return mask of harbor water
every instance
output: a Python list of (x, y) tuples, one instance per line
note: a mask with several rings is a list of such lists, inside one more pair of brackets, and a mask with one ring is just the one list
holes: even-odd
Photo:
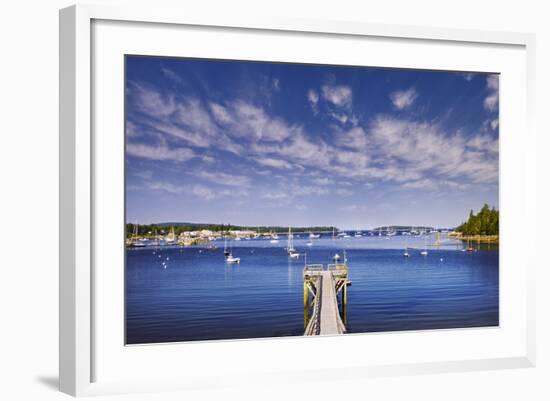
[[(242, 258), (239, 264), (226, 264), (223, 253), (224, 242), (219, 240), (212, 243), (217, 247), (210, 250), (206, 245), (189, 247), (171, 246), (132, 248), (126, 249), (126, 343), (130, 344), (290, 336), (301, 336), (304, 330), (303, 285), (302, 271), (305, 263), (331, 263), (334, 254), (346, 255), (351, 285), (348, 289), (346, 312), (346, 329), (350, 333), (499, 326), (499, 253), (496, 244), (473, 252), (464, 252), (462, 242), (445, 238), (439, 246), (435, 246), (435, 236), (368, 236), (333, 239), (329, 236), (311, 240), (304, 235), (294, 239), (294, 246), (301, 256), (291, 260), (286, 253), (286, 237), (282, 235), (278, 244), (265, 239), (232, 241), (232, 256)], [(410, 256), (403, 257), (406, 247)], [(426, 247), (428, 255), (420, 255)]]

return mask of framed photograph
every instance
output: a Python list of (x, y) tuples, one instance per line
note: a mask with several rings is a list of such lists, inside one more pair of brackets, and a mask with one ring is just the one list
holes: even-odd
[[(253, 380), (272, 383), (333, 378), (534, 366), (534, 261), (529, 233), (534, 231), (534, 135), (532, 131), (534, 39), (532, 35), (375, 25), (363, 23), (258, 19), (236, 21), (213, 16), (193, 16), (139, 9), (74, 6), (60, 12), (60, 211), (60, 390), (75, 395), (175, 389), (198, 389)], [(312, 358), (305, 367), (304, 354)]]

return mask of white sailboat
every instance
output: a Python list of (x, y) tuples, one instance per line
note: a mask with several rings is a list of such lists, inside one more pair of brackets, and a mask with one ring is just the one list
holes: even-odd
[(226, 244), (224, 247), (224, 251), (225, 259), (226, 263), (240, 263), (240, 257), (234, 257), (232, 254), (232, 250), (228, 251), (227, 252)]
[(424, 236), (424, 250), (420, 252), (421, 255), (426, 256), (428, 255), (427, 246), (427, 236)]
[(138, 238), (139, 232), (139, 225), (136, 223), (134, 226), (133, 238), (131, 244), (132, 247), (145, 247), (146, 245), (146, 243)]
[(299, 257), (299, 253), (297, 252), (293, 246), (293, 236), (291, 231), (291, 227), (289, 227), (288, 237), (287, 250), (288, 256), (291, 258), (297, 258)]
[(169, 234), (164, 238), (166, 245), (172, 245), (176, 244), (176, 237), (174, 229), (174, 227), (172, 226)]
[(408, 252), (408, 239), (406, 239), (405, 243), (405, 247), (404, 251), (403, 256), (407, 258), (411, 256), (410, 255)]
[(312, 232), (310, 232), (309, 237), (311, 239), (316, 239), (320, 238), (320, 234), (315, 234)]
[(279, 237), (276, 233), (272, 233), (271, 236), (270, 244), (271, 242), (271, 244), (275, 244), (279, 243)]

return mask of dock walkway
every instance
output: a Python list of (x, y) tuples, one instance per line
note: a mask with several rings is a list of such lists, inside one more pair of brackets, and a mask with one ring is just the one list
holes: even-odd
[[(304, 269), (304, 309), (306, 325), (304, 335), (327, 335), (342, 334), (346, 332), (345, 324), (342, 320), (338, 306), (338, 294), (342, 294), (342, 304), (344, 309), (347, 301), (347, 287), (349, 284), (347, 266), (345, 263), (336, 263), (325, 267), (322, 265), (306, 265)], [(311, 294), (313, 302), (312, 314), (308, 320), (307, 315), (309, 308), (309, 295)]]

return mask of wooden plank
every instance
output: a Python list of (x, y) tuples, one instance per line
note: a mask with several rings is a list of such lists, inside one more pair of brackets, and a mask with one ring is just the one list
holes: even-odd
[(331, 271), (324, 271), (322, 275), (323, 279), (322, 281), (321, 298), (320, 325), (320, 335), (328, 335), (341, 334), (343, 333), (341, 319), (339, 314), (335, 289), (335, 283)]

